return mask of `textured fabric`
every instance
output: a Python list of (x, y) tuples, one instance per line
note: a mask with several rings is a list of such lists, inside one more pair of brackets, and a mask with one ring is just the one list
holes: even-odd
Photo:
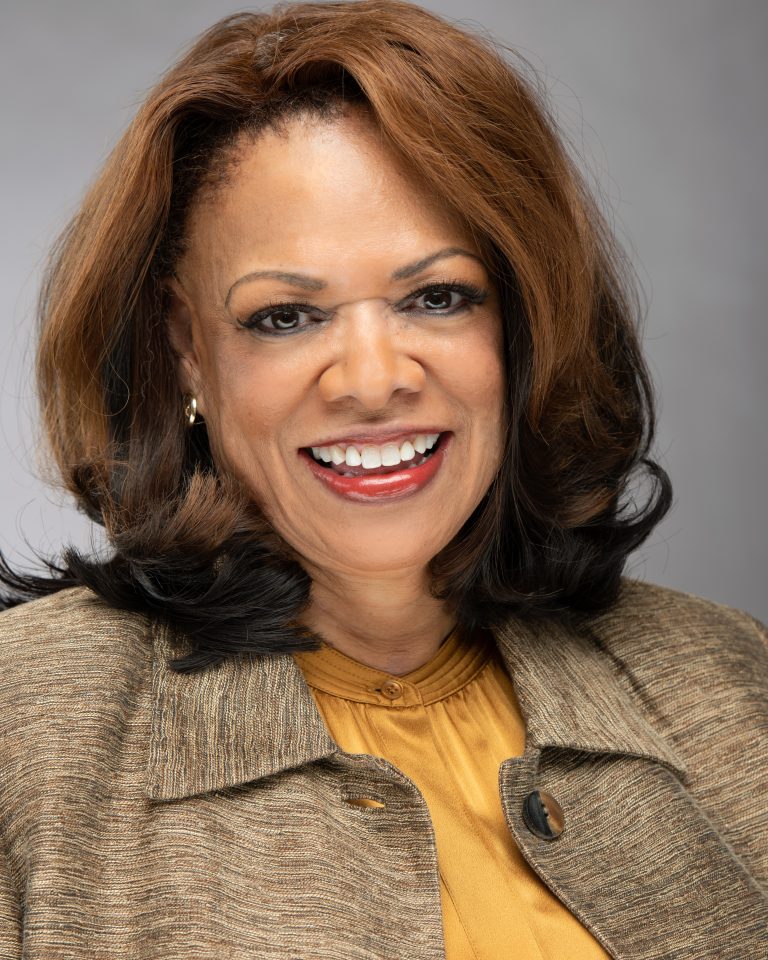
[(326, 644), (318, 651), (294, 654), (333, 739), (346, 752), (379, 756), (391, 762), (415, 784), (427, 804), (434, 828), (441, 887), (446, 960), (581, 960), (605, 960), (606, 953), (593, 937), (545, 886), (519, 852), (507, 826), (500, 800), (498, 780), (500, 763), (524, 753), (525, 729), (510, 679), (490, 636), (480, 633), (469, 637), (455, 630), (426, 664), (401, 677), (370, 668)]
[[(188, 651), (188, 642), (140, 615), (113, 610), (79, 588), (11, 610), (0, 616), (0, 953), (3, 960), (241, 960), (443, 960), (444, 950), (438, 859), (432, 822), (425, 800), (411, 780), (386, 759), (347, 753), (331, 737), (299, 667), (290, 654), (240, 657), (194, 674), (173, 674), (165, 661)], [(534, 623), (511, 618), (493, 636), (526, 723), (525, 751), (499, 766), (500, 799), (512, 838), (537, 876), (615, 960), (753, 960), (768, 956), (768, 641), (765, 627), (741, 611), (660, 587), (625, 579), (620, 598), (608, 613), (566, 627), (548, 619)], [(535, 789), (549, 792), (564, 810), (565, 829), (556, 840), (542, 840), (525, 828), (523, 801)], [(360, 796), (378, 800), (383, 806), (363, 808), (353, 801)]]

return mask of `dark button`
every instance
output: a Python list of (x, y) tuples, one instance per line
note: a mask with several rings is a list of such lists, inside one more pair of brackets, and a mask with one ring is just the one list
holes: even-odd
[(525, 798), (523, 805), (523, 817), (527, 827), (534, 834), (543, 839), (552, 840), (558, 837), (564, 830), (564, 814), (562, 809), (555, 799), (548, 793), (538, 791), (534, 791)]
[(381, 693), (388, 699), (393, 700), (402, 696), (403, 692), (402, 684), (395, 680), (389, 679), (382, 684)]

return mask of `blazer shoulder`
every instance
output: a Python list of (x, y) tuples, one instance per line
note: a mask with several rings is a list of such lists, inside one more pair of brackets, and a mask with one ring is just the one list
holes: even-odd
[(698, 673), (737, 667), (741, 676), (745, 667), (751, 663), (757, 681), (768, 687), (768, 631), (765, 624), (744, 610), (703, 597), (660, 585), (624, 577), (618, 599), (608, 611), (586, 619), (591, 633), (610, 653), (628, 664), (636, 664), (642, 672), (680, 668), (691, 680)]
[(44, 675), (51, 680), (61, 678), (93, 677), (103, 671), (114, 674), (117, 662), (122, 660), (126, 669), (142, 659), (141, 648), (149, 648), (152, 632), (150, 619), (142, 614), (119, 610), (112, 607), (87, 588), (77, 587), (62, 590), (54, 594), (15, 606), (0, 613), (0, 667), (6, 692), (17, 683), (36, 684)]
[(766, 625), (745, 610), (701, 596), (657, 584), (624, 577), (615, 611), (640, 619), (651, 616), (656, 623), (667, 622), (670, 626), (706, 628), (719, 628), (726, 625), (736, 625), (762, 634), (761, 641), (765, 643)]
[(110, 794), (116, 777), (123, 776), (127, 745), (137, 737), (144, 738), (149, 720), (146, 712), (147, 690), (152, 678), (153, 633), (149, 617), (116, 609), (85, 588), (74, 588), (16, 606), (0, 614), (0, 797), (0, 807), (5, 813), (5, 842), (21, 856), (34, 843), (46, 811), (55, 811), (56, 822), (76, 822), (80, 810), (96, 811)]

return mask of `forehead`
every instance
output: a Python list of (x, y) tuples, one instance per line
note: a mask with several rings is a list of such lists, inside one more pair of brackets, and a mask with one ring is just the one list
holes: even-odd
[(400, 263), (410, 261), (435, 248), (456, 244), (476, 252), (476, 246), (464, 225), (447, 211), (444, 204), (420, 182), (392, 150), (384, 144), (377, 128), (365, 112), (357, 109), (332, 120), (305, 116), (290, 119), (281, 130), (267, 129), (255, 137), (244, 137), (236, 148), (226, 178), (198, 202), (191, 212), (188, 234), (189, 255), (199, 269), (206, 267), (238, 275), (265, 263), (274, 268), (312, 265), (325, 274), (342, 269), (345, 263), (358, 268), (379, 263), (388, 276)]

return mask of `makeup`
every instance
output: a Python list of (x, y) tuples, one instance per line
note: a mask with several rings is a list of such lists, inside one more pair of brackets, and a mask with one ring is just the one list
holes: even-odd
[(333, 493), (349, 501), (365, 504), (378, 504), (401, 500), (416, 494), (432, 481), (440, 469), (450, 448), (452, 433), (446, 433), (441, 435), (433, 451), (419, 466), (405, 467), (389, 472), (373, 473), (361, 476), (345, 476), (318, 463), (306, 449), (299, 450), (300, 458), (313, 475)]

